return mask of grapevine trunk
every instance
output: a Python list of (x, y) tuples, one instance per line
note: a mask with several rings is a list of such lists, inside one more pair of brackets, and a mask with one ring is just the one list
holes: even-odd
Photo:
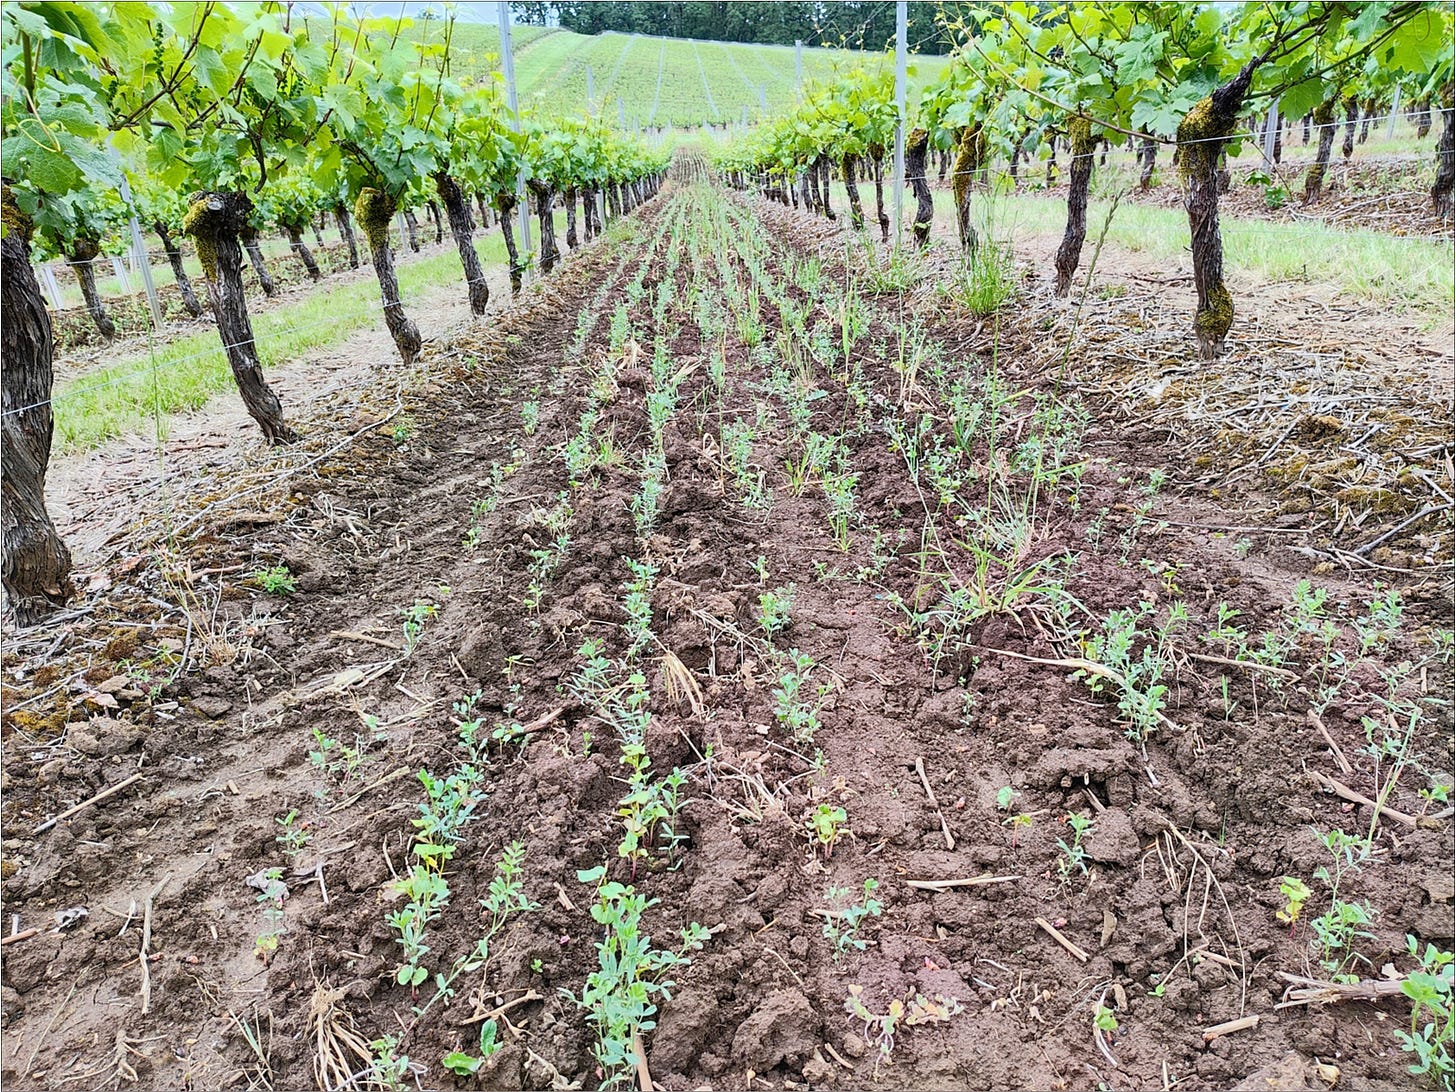
[(484, 315), (489, 299), (489, 288), (473, 242), (473, 224), (468, 203), (463, 192), (454, 178), (444, 171), (435, 174), (436, 189), (444, 206), (463, 267), (471, 310), (474, 315)]
[(1318, 143), (1316, 160), (1309, 167), (1306, 175), (1303, 201), (1306, 205), (1318, 200), (1322, 192), (1325, 175), (1328, 167), (1337, 127), (1333, 123), (1335, 100), (1331, 98), (1320, 104), (1315, 110), (1313, 116), (1314, 123), (1318, 126)]
[(422, 344), (418, 329), (406, 315), (401, 303), (393, 253), (388, 234), (389, 223), (397, 208), (397, 202), (393, 196), (372, 188), (363, 188), (355, 204), (355, 214), (369, 243), (375, 272), (380, 286), (386, 324), (406, 366), (414, 364)]
[(1086, 235), (1087, 207), (1096, 141), (1092, 135), (1090, 122), (1081, 117), (1072, 119), (1068, 128), (1072, 155), (1067, 206), (1067, 220), (1063, 238), (1055, 256), (1056, 282), (1055, 294), (1061, 298), (1069, 295), (1074, 276), (1079, 264), (1081, 251)]
[(75, 273), (84, 299), (86, 309), (100, 333), (108, 340), (115, 337), (116, 330), (98, 291), (95, 278), (95, 264), (99, 258), (100, 249), (98, 240), (88, 237), (80, 237), (73, 241), (66, 256), (68, 263)]
[(847, 192), (850, 209), (851, 225), (857, 230), (863, 230), (865, 222), (861, 200), (855, 173), (855, 156), (845, 155), (841, 162), (843, 177)]
[(247, 230), (252, 204), (244, 194), (229, 192), (203, 192), (192, 195), (183, 228), (193, 239), (204, 270), (209, 300), (226, 355), (246, 408), (271, 443), (290, 443), (300, 438), (284, 421), (280, 401), (266, 382), (257, 352), (243, 288), (241, 234)]
[(906, 143), (905, 160), (905, 175), (917, 199), (917, 208), (913, 224), (913, 231), (916, 242), (922, 246), (928, 245), (934, 210), (933, 196), (926, 178), (926, 160), (928, 149), (928, 132), (921, 127), (911, 132)]
[(1202, 358), (1215, 359), (1222, 351), (1234, 314), (1232, 297), (1223, 280), (1223, 252), (1218, 215), (1218, 196), (1220, 192), (1220, 164), (1226, 139), (1233, 131), (1256, 66), (1251, 61), (1231, 80), (1198, 102), (1182, 119), (1177, 132), (1180, 170), (1184, 187), (1184, 203), (1189, 218), (1194, 278), (1198, 301), (1194, 324)]
[(509, 261), (509, 274), (513, 296), (521, 291), (523, 273), (513, 227), (511, 214), (516, 204), (515, 195), (508, 193), (500, 193), (496, 198), (498, 218)]
[(316, 282), (322, 279), (322, 273), (313, 255), (303, 238), (301, 226), (284, 225), (292, 249), (304, 266), (309, 277)]
[(4, 368), (0, 373), (0, 388), (3, 392), (3, 416), (0, 420), (0, 522), (3, 526), (3, 562), (0, 567), (5, 595), (20, 627), (33, 624), (63, 604), (72, 592), (70, 552), (59, 537), (44, 504), (44, 486), (53, 437), (52, 384), (52, 327), (30, 260), (28, 224), (17, 225), (7, 196), (6, 234), (0, 241), (0, 341), (3, 345)]
[(277, 294), (277, 286), (267, 267), (261, 250), (259, 236), (256, 229), (249, 223), (240, 233), (241, 242), (246, 248), (250, 262), (258, 278), (265, 295), (271, 297)]
[(357, 242), (349, 212), (345, 204), (339, 203), (333, 210), (342, 241), (345, 243), (348, 252), (350, 269), (358, 269), (359, 261)]
[(159, 220), (153, 226), (166, 254), (185, 308), (189, 314), (195, 318), (201, 316), (203, 312), (202, 306), (196, 295), (183, 263), (182, 253), (176, 244), (166, 223)]

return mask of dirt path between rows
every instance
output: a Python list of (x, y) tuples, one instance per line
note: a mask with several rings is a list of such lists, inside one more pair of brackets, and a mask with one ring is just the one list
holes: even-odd
[[(228, 387), (195, 412), (172, 414), (164, 424), (165, 439), (159, 444), (155, 434), (118, 437), (88, 452), (60, 455), (53, 460), (47, 479), (47, 503), (63, 539), (70, 545), (78, 573), (92, 573), (110, 557), (108, 547), (121, 545), (142, 512), (155, 516), (168, 496), (180, 497), (211, 476), (268, 452), (235, 390)], [(307, 422), (323, 404), (336, 405), (401, 371), (397, 351), (386, 329), (376, 326), (354, 332), (339, 343), (268, 368), (267, 376), (291, 420)], [(455, 332), (475, 322), (460, 286), (447, 283), (410, 302), (406, 311), (419, 327), (428, 348), (449, 342)], [(508, 277), (502, 272), (490, 278), (491, 310), (479, 322), (486, 323), (510, 301)]]

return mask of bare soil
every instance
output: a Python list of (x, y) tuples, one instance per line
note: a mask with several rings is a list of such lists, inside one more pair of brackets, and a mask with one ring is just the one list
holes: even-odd
[[(662, 1088), (1138, 1088), (1228, 1088), (1274, 1065), (1308, 1087), (1315, 1062), (1339, 1068), (1341, 1088), (1411, 1088), (1392, 1030), (1409, 1022), (1407, 1001), (1280, 1009), (1288, 973), (1318, 976), (1307, 925), (1279, 922), (1281, 877), (1312, 877), (1328, 857), (1319, 833), (1370, 828), (1371, 811), (1323, 792), (1315, 772), (1374, 792), (1362, 717), (1383, 715), (1384, 667), (1424, 662), (1399, 688), (1409, 698), (1449, 696), (1451, 668), (1426, 652), (1452, 610), (1444, 571), (1331, 567), (1314, 578), (1356, 611), (1387, 580), (1404, 593), (1405, 623), (1387, 651), (1359, 662), (1321, 723), (1354, 767), (1345, 775), (1309, 714), (1308, 643), (1290, 661), (1298, 681), (1211, 661), (1195, 636), (1221, 601), (1254, 633), (1286, 627), (1293, 585), (1327, 559), (1286, 552), (1281, 527), (1253, 528), (1246, 547), (1222, 528), (1240, 523), (1179, 436), (1137, 422), (1105, 391), (1084, 392), (1091, 416), (1075, 505), (1059, 492), (1034, 519), (1017, 561), (1054, 559), (1089, 616), (1180, 598), (1194, 613), (1158, 732), (1133, 740), (1115, 702), (1074, 676), (1046, 612), (1021, 599), (957, 632), (939, 657), (905, 631), (905, 611), (935, 605), (935, 566), (968, 580), (977, 559), (928, 499), (883, 422), (919, 420), (935, 400), (894, 368), (897, 323), (915, 312), (930, 350), (978, 380), (999, 368), (1014, 421), (1067, 390), (1048, 362), (1069, 316), (1034, 283), (1001, 323), (978, 319), (933, 292), (873, 297), (858, 364), (874, 401), (863, 415), (835, 374), (815, 373), (814, 427), (829, 432), (862, 415), (871, 427), (849, 432), (858, 512), (849, 550), (835, 544), (822, 491), (787, 488), (785, 421), (769, 413), (754, 445), (775, 503), (768, 518), (744, 508), (717, 449), (720, 424), (757, 414), (774, 355), (706, 336), (687, 301), (716, 269), (677, 263), (669, 322), (654, 321), (651, 307), (685, 214), (673, 190), (634, 215), (635, 231), (580, 254), (491, 325), (440, 339), (409, 383), (374, 383), (312, 409), (312, 443), (251, 476), (223, 465), (189, 479), (176, 497), (182, 525), (148, 514), (120, 540), (95, 544), (98, 578), (80, 610), (6, 644), (4, 911), (42, 932), (3, 949), (4, 1083), (18, 1089), (90, 1087), (312, 1088), (319, 1043), (309, 1016), (329, 1007), (366, 1040), (395, 1035), (426, 1087), (573, 1088), (600, 1083), (579, 995), (602, 936), (578, 871), (600, 865), (654, 899), (643, 929), (663, 947), (691, 920), (713, 929), (643, 1041), (653, 1081)], [(421, 790), (413, 772), (459, 762), (451, 703), (476, 691), (486, 719), (547, 724), (497, 751), (483, 771), (487, 796), (449, 868), (450, 908), (428, 937), (437, 967), (473, 949), (494, 859), (509, 841), (526, 843), (526, 890), (540, 910), (516, 917), (452, 1002), (412, 1015), (433, 993), (396, 986), (391, 877), (406, 867)], [(681, 846), (636, 869), (617, 858), (622, 769), (612, 732), (565, 690), (588, 635), (623, 656), (625, 560), (647, 551), (661, 567), (652, 601), (652, 766), (688, 772)], [(1412, 768), (1387, 803), (1419, 820), (1376, 824), (1375, 855), (1341, 890), (1374, 910), (1356, 974), (1409, 969), (1405, 935), (1451, 946), (1453, 834)], [(639, 541), (632, 513), (651, 377), (630, 349), (616, 365), (602, 424), (626, 459), (574, 487), (560, 457), (607, 357), (609, 319), (642, 262), (647, 290), (629, 316), (645, 353), (656, 337), (687, 368), (664, 446), (669, 482), (652, 537)], [(812, 747), (789, 738), (774, 716), (775, 653), (754, 631), (761, 592), (794, 582), (793, 626), (774, 643), (811, 654), (829, 691)], [(766, 238), (777, 278), (817, 254), (828, 282), (846, 276), (836, 234), (777, 207), (734, 200), (735, 215)], [(260, 958), (257, 872), (286, 864), (276, 819), (296, 809), (312, 838), (292, 868), (278, 951)], [(943, 1022), (901, 1027), (885, 1059), (845, 1007), (853, 986), (873, 1013), (919, 996), (960, 1007)], [(872, 877), (884, 912), (862, 926), (863, 950), (838, 950), (825, 932), (828, 886), (859, 892)], [(479, 1078), (455, 1080), (437, 1059), (474, 1041), (483, 1014), (508, 1002), (502, 1049)], [(522, 605), (561, 493), (571, 500), (570, 545), (533, 612)], [(1452, 766), (1450, 706), (1431, 708), (1412, 745), (1433, 770)], [(341, 783), (313, 768), (314, 733), (359, 744), (366, 760)], [(845, 808), (847, 831), (827, 854), (805, 832), (818, 804)], [(1059, 870), (1072, 813), (1093, 819), (1083, 870)], [(297, 576), (295, 595), (267, 596), (243, 575), (282, 562)], [(440, 606), (411, 651), (401, 639), (401, 610), (422, 599)], [(44, 820), (139, 771), (143, 780), (37, 835)], [(667, 683), (670, 651), (703, 694), (698, 708)], [(1005, 876), (1007, 880), (932, 893), (906, 881)], [(1032, 824), (1017, 828), (996, 800), (1006, 785)], [(717, 400), (707, 367), (716, 348), (731, 379)], [(493, 464), (516, 464), (484, 513)], [(1205, 1029), (1248, 1014), (1256, 1027), (1209, 1037)], [(1097, 1006), (1114, 1009), (1118, 1027), (1097, 1044)], [(87, 918), (53, 933), (56, 912), (84, 905)], [(1257, 480), (1241, 496), (1258, 505), (1281, 485)], [(1053, 941), (1040, 918), (1083, 949), (1085, 960)], [(540, 400), (539, 424), (523, 429), (523, 401)], [(763, 302), (770, 347), (781, 316)]]

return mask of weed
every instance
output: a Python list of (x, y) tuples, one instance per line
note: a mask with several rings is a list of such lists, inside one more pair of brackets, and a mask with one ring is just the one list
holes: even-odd
[(626, 594), (622, 603), (628, 619), (623, 629), (631, 641), (626, 657), (630, 661), (636, 660), (650, 644), (653, 638), (651, 627), (652, 615), (652, 595), (657, 569), (650, 561), (639, 562), (631, 559), (625, 559), (633, 578), (622, 586)]
[(376, 1088), (391, 1092), (403, 1092), (408, 1087), (407, 1080), (413, 1076), (417, 1080), (424, 1068), (418, 1063), (412, 1062), (409, 1057), (398, 1053), (399, 1037), (387, 1035), (368, 1044), (374, 1055), (370, 1069), (366, 1071)]
[[(617, 1087), (629, 1078), (635, 1067), (634, 1037), (655, 1027), (656, 997), (668, 1000), (674, 983), (665, 975), (690, 963), (689, 952), (699, 950), (710, 934), (696, 921), (683, 930), (679, 949), (671, 950), (652, 949), (649, 937), (641, 932), (641, 915), (657, 902), (637, 893), (633, 887), (610, 881), (598, 887), (597, 900), (591, 908), (592, 917), (605, 931), (597, 946), (600, 967), (588, 975), (580, 997), (563, 989), (562, 994), (585, 1010), (597, 1039), (593, 1053), (604, 1074), (603, 1088)], [(578, 874), (583, 883), (599, 882), (605, 874), (604, 865)]]
[[(357, 736), (353, 747), (326, 735), (321, 729), (314, 727), (312, 733), (315, 745), (308, 755), (310, 762), (316, 770), (342, 784), (349, 782), (355, 771), (367, 760)], [(326, 787), (320, 795), (328, 793)]]
[(759, 624), (767, 637), (771, 640), (790, 626), (790, 614), (796, 588), (795, 584), (791, 584), (760, 593), (758, 618)]
[(1284, 907), (1276, 912), (1277, 919), (1290, 925), (1292, 936), (1304, 905), (1312, 894), (1312, 890), (1299, 877), (1285, 876), (1280, 881), (1279, 892), (1286, 900)]
[(299, 820), (297, 809), (292, 809), (284, 816), (275, 818), (275, 822), (280, 828), (280, 832), (275, 836), (275, 840), (283, 849), (290, 861), (296, 863), (312, 839), (307, 823)]
[(529, 436), (534, 435), (539, 425), (540, 403), (537, 399), (522, 403), (521, 411), (524, 433)]
[(806, 824), (812, 839), (818, 843), (826, 860), (832, 856), (834, 846), (843, 835), (849, 833), (847, 811), (843, 808), (821, 802), (807, 815)]
[(498, 1028), (495, 1019), (489, 1019), (482, 1022), (479, 1038), (479, 1057), (473, 1056), (462, 1051), (452, 1051), (441, 1058), (441, 1065), (456, 1076), (473, 1076), (483, 1068), (488, 1060), (502, 1049), (504, 1045), (497, 1041)]
[(1443, 951), (1428, 943), (1422, 950), (1415, 937), (1407, 935), (1407, 949), (1410, 957), (1417, 961), (1419, 969), (1408, 972), (1401, 984), (1402, 993), (1413, 1002), (1410, 1031), (1396, 1030), (1396, 1035), (1405, 1051), (1416, 1055), (1416, 1061), (1408, 1067), (1410, 1074), (1432, 1078), (1437, 1086), (1449, 1092), (1456, 1080), (1452, 1049), (1453, 1029), (1456, 1025), (1456, 967), (1451, 952)]
[(994, 314), (1015, 294), (1016, 286), (1012, 255), (1009, 246), (986, 237), (945, 279), (939, 288), (943, 296), (969, 310), (974, 316), (983, 317)]
[(820, 726), (819, 715), (822, 709), (823, 699), (832, 687), (830, 682), (818, 687), (817, 699), (811, 703), (806, 696), (810, 691), (809, 677), (815, 665), (811, 657), (796, 648), (787, 653), (790, 668), (781, 675), (773, 693), (775, 700), (775, 715), (781, 725), (788, 729), (796, 742), (810, 743)]
[(246, 581), (259, 588), (268, 594), (276, 596), (291, 596), (297, 589), (296, 580), (287, 566), (280, 564), (268, 568), (255, 570), (247, 576)]
[(1083, 875), (1089, 875), (1084, 839), (1094, 826), (1094, 820), (1078, 814), (1068, 814), (1066, 821), (1072, 832), (1072, 841), (1069, 845), (1064, 839), (1057, 839), (1057, 845), (1063, 855), (1056, 862), (1059, 875), (1064, 888), (1069, 886), (1073, 876), (1079, 872)]
[[(1083, 677), (1094, 694), (1113, 686), (1118, 692), (1118, 708), (1130, 721), (1129, 737), (1144, 740), (1159, 724), (1167, 688), (1161, 681), (1166, 665), (1167, 649), (1172, 632), (1187, 620), (1186, 609), (1177, 601), (1170, 608), (1167, 621), (1156, 630), (1156, 641), (1147, 641), (1138, 624), (1153, 615), (1154, 607), (1143, 601), (1136, 610), (1112, 610), (1104, 621), (1103, 630), (1083, 643), (1087, 659), (1110, 668), (1118, 678), (1112, 679), (1092, 672), (1078, 671), (1074, 677)], [(1140, 655), (1135, 658), (1134, 650), (1141, 639), (1143, 645)]]
[(896, 1035), (902, 1025), (909, 1027), (946, 1022), (963, 1010), (958, 998), (936, 995), (933, 999), (916, 992), (908, 1005), (898, 997), (891, 1001), (884, 1015), (873, 1013), (862, 1000), (864, 986), (851, 984), (845, 1006), (846, 1012), (864, 1022), (863, 1034), (866, 1041), (877, 1047), (876, 1074), (879, 1064), (889, 1061), (893, 1052)]
[[(402, 628), (405, 644), (405, 651), (408, 655), (413, 652), (422, 636), (425, 625), (437, 616), (440, 608), (436, 602), (422, 598), (415, 601), (412, 605), (401, 610), (404, 620)], [(441, 598), (448, 597), (450, 590), (448, 586), (440, 585), (439, 592)]]
[(1331, 865), (1321, 865), (1314, 871), (1314, 878), (1328, 885), (1330, 889), (1330, 900), (1328, 909), (1310, 922), (1313, 933), (1311, 944), (1319, 954), (1321, 966), (1330, 974), (1333, 982), (1359, 977), (1346, 975), (1347, 968), (1362, 957), (1354, 950), (1357, 941), (1373, 937), (1363, 927), (1371, 924), (1373, 913), (1368, 904), (1347, 902), (1340, 894), (1344, 880), (1351, 874), (1357, 872), (1369, 854), (1370, 844), (1359, 836), (1338, 830), (1333, 830), (1320, 837), (1331, 857)]
[(256, 902), (261, 906), (264, 930), (255, 940), (257, 954), (266, 962), (277, 949), (283, 928), (283, 904), (289, 891), (282, 879), (282, 868), (272, 867), (264, 872)]
[(831, 886), (825, 892), (826, 909), (823, 935), (833, 943), (833, 958), (837, 964), (842, 956), (852, 950), (863, 951), (867, 942), (859, 936), (859, 928), (866, 918), (882, 916), (882, 904), (873, 896), (879, 885), (877, 880), (868, 877), (864, 882), (862, 899), (850, 900), (850, 888)]

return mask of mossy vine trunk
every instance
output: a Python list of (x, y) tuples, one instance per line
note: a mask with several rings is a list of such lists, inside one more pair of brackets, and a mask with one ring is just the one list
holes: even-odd
[(934, 213), (933, 195), (926, 177), (926, 162), (928, 150), (928, 131), (922, 128), (916, 128), (908, 136), (905, 151), (905, 177), (917, 199), (917, 207), (913, 223), (913, 237), (920, 246), (928, 245)]
[(855, 172), (856, 163), (853, 155), (845, 155), (841, 162), (841, 167), (849, 204), (851, 225), (857, 230), (863, 230), (865, 222), (863, 210)]
[(248, 230), (252, 204), (244, 194), (233, 192), (201, 192), (192, 194), (183, 227), (193, 240), (204, 271), (209, 301), (224, 350), (247, 411), (259, 425), (269, 443), (292, 443), (300, 437), (285, 422), (279, 400), (267, 383), (257, 353), (243, 286), (241, 236)]
[(1256, 66), (1250, 61), (1232, 80), (1216, 89), (1190, 109), (1178, 126), (1179, 166), (1184, 189), (1184, 204), (1189, 218), (1193, 271), (1198, 303), (1193, 326), (1202, 358), (1215, 359), (1222, 351), (1234, 315), (1233, 300), (1223, 280), (1223, 252), (1218, 213), (1220, 159), (1226, 139), (1234, 130)]
[(1071, 156), (1066, 225), (1063, 238), (1055, 256), (1056, 282), (1055, 292), (1058, 297), (1068, 297), (1078, 265), (1087, 230), (1087, 208), (1094, 155), (1098, 141), (1093, 137), (1091, 123), (1085, 118), (1078, 117), (1071, 119), (1068, 132)]
[(30, 626), (62, 606), (72, 593), (71, 557), (45, 507), (44, 490), (53, 437), (52, 382), (53, 327), (30, 261), (30, 225), (12, 204), (7, 187), (4, 199), (6, 232), (0, 242), (0, 337), (4, 366), (0, 373), (3, 413), (0, 422), (0, 531), (4, 535), (0, 570), (5, 596), (19, 626)]
[(472, 313), (477, 316), (485, 314), (489, 299), (488, 284), (473, 242), (474, 225), (468, 201), (456, 180), (446, 172), (440, 171), (434, 177), (437, 191), (445, 210), (461, 261), (467, 287), (467, 293)]
[(1330, 98), (1320, 104), (1313, 112), (1313, 120), (1318, 129), (1317, 156), (1307, 170), (1304, 189), (1303, 203), (1307, 205), (1320, 198), (1337, 128), (1333, 123), (1335, 99)]
[(310, 279), (316, 282), (322, 279), (322, 274), (313, 254), (309, 249), (303, 237), (302, 230), (302, 225), (285, 225), (284, 229), (289, 239), (290, 246), (303, 265)]
[(116, 336), (116, 328), (108, 313), (98, 290), (95, 275), (95, 266), (100, 258), (100, 248), (98, 239), (87, 237), (80, 237), (71, 241), (66, 253), (66, 260), (76, 274), (87, 312), (98, 330), (108, 341)]
[(408, 245), (411, 251), (416, 253), (420, 251), (419, 227), (417, 219), (411, 209), (406, 208), (402, 212), (406, 227)]
[(386, 325), (406, 366), (412, 366), (423, 345), (418, 329), (405, 313), (401, 303), (392, 247), (389, 240), (389, 224), (397, 209), (396, 198), (379, 190), (367, 187), (362, 189), (355, 203), (355, 215), (370, 246), (372, 260), (380, 287)]
[(964, 256), (974, 255), (979, 241), (971, 220), (970, 207), (971, 190), (983, 163), (985, 144), (981, 123), (961, 127), (957, 132), (952, 174), (952, 193), (957, 225), (958, 237)]
[(185, 308), (192, 317), (200, 317), (203, 313), (203, 308), (195, 293), (190, 279), (184, 267), (182, 254), (165, 222), (158, 220), (153, 225), (154, 232), (158, 235), (166, 255)]
[(246, 249), (250, 262), (266, 297), (274, 297), (277, 292), (277, 285), (267, 267), (261, 248), (259, 234), (255, 227), (248, 223), (240, 234), (242, 244)]
[(1358, 100), (1354, 95), (1346, 97), (1344, 101), (1345, 113), (1345, 127), (1344, 138), (1342, 142), (1342, 158), (1348, 162), (1354, 152), (1356, 128), (1359, 116), (1359, 107)]

